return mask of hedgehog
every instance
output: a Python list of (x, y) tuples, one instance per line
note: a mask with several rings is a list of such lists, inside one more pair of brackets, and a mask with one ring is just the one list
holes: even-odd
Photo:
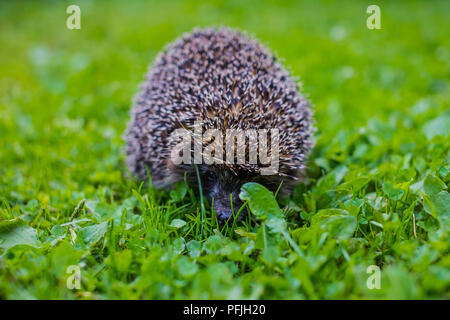
[[(201, 189), (204, 195), (210, 202), (220, 222), (229, 221), (242, 205), (239, 193), (242, 185), (248, 182), (258, 182), (273, 192), (280, 189), (283, 194), (291, 192), (294, 186), (304, 178), (307, 158), (313, 145), (313, 125), (311, 103), (300, 93), (301, 85), (267, 48), (245, 32), (228, 28), (208, 28), (192, 30), (171, 43), (157, 56), (135, 98), (131, 113), (131, 119), (125, 134), (127, 162), (130, 172), (138, 179), (145, 180), (149, 177), (156, 188), (169, 188), (183, 179), (197, 190)], [(261, 153), (255, 152), (255, 146), (265, 149), (267, 157), (273, 157), (272, 170), (268, 170), (268, 164), (261, 161)], [(230, 132), (245, 132), (242, 136), (228, 138)], [(209, 145), (210, 159), (203, 158)], [(254, 140), (255, 133), (266, 139)], [(205, 132), (214, 132), (205, 138)]]

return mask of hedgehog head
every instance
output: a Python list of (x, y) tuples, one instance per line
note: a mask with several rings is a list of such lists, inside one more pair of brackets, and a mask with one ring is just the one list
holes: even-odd
[[(180, 174), (185, 174), (188, 182), (195, 190), (199, 190), (199, 177), (201, 185), (204, 194), (212, 205), (217, 215), (219, 222), (233, 221), (232, 216), (237, 214), (243, 204), (239, 196), (242, 185), (248, 182), (256, 182), (262, 184), (270, 190), (274, 192), (281, 186), (283, 186), (282, 191), (284, 193), (290, 191), (295, 184), (291, 183), (296, 179), (274, 175), (263, 176), (251, 171), (240, 168), (233, 169), (228, 166), (218, 165), (203, 165), (197, 165), (198, 175), (194, 165), (185, 166), (180, 170)], [(244, 207), (238, 218), (242, 218), (247, 212)]]
[[(189, 184), (194, 185), (197, 190), (201, 188), (213, 206), (219, 220), (223, 222), (238, 212), (242, 204), (239, 195), (242, 185), (248, 182), (258, 182), (274, 192), (283, 184), (283, 192), (290, 190), (293, 184), (299, 177), (295, 166), (289, 165), (288, 160), (292, 158), (290, 154), (286, 154), (289, 143), (283, 140), (278, 128), (249, 129), (240, 118), (215, 117), (211, 119), (196, 120), (194, 124), (185, 121), (183, 127), (173, 131), (168, 141), (168, 147), (171, 156), (167, 163), (171, 174), (168, 178), (172, 181), (178, 181), (185, 175)], [(245, 209), (240, 212), (245, 214)]]
[[(233, 214), (236, 215), (243, 203), (242, 202), (239, 197), (240, 188), (249, 178), (247, 172), (241, 172), (237, 174), (226, 168), (213, 165), (202, 165), (198, 168), (204, 194), (212, 205), (220, 222), (227, 221)], [(196, 186), (196, 182), (192, 184)]]

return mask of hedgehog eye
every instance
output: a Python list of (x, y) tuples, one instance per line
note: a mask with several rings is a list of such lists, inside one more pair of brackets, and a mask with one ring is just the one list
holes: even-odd
[(215, 177), (215, 174), (211, 171), (210, 170), (207, 174), (207, 178), (212, 179), (216, 178)]
[(204, 176), (205, 180), (209, 182), (214, 181), (216, 176), (215, 176), (214, 172), (210, 171), (208, 171), (204, 173)]

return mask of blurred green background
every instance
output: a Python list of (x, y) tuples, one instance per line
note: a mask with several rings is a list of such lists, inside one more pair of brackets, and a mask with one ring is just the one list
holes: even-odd
[[(271, 49), (303, 84), (303, 91), (314, 105), (318, 141), (310, 165), (311, 182), (302, 187), (300, 200), (293, 199), (301, 213), (296, 213), (293, 224), (309, 226), (308, 214), (327, 208), (345, 208), (343, 199), (334, 194), (337, 185), (366, 177), (368, 187), (359, 193), (350, 190), (346, 195), (355, 200), (372, 192), (379, 196), (395, 198), (395, 188), (407, 180), (412, 185), (432, 176), (440, 193), (448, 191), (449, 145), (450, 1), (92, 1), (0, 1), (0, 202), (0, 247), (6, 252), (12, 229), (6, 229), (7, 221), (21, 219), (29, 229), (11, 244), (29, 244), (12, 249), (0, 258), (0, 298), (178, 298), (182, 297), (201, 298), (342, 298), (387, 297), (402, 298), (449, 297), (448, 231), (434, 211), (429, 215), (422, 205), (429, 195), (431, 203), (437, 193), (423, 194), (405, 195), (393, 211), (399, 215), (398, 228), (389, 239), (385, 230), (366, 230), (370, 214), (358, 222), (368, 235), (369, 244), (360, 245), (356, 260), (342, 261), (340, 245), (325, 252), (310, 252), (311, 257), (325, 256), (333, 261), (334, 271), (309, 270), (317, 291), (316, 296), (293, 280), (280, 280), (280, 288), (271, 281), (287, 275), (284, 269), (267, 269), (267, 261), (252, 257), (244, 269), (231, 275), (225, 285), (202, 284), (209, 264), (233, 261), (227, 258), (213, 258), (200, 267), (197, 276), (189, 276), (185, 283), (195, 283), (199, 291), (183, 289), (176, 273), (154, 282), (153, 290), (130, 291), (126, 288), (144, 272), (145, 261), (159, 261), (162, 255), (131, 247), (139, 238), (131, 235), (120, 245), (134, 252), (120, 273), (103, 273), (110, 263), (111, 247), (72, 249), (69, 239), (71, 230), (55, 230), (55, 226), (67, 222), (82, 199), (95, 199), (114, 208), (133, 196), (132, 190), (138, 187), (125, 174), (122, 135), (128, 121), (132, 98), (156, 54), (169, 42), (195, 27), (210, 26), (231, 26), (249, 32)], [(397, 289), (377, 295), (366, 290), (353, 271), (359, 260), (393, 266), (389, 274)], [(64, 272), (53, 267), (58, 259), (64, 259), (68, 249), (67, 259), (84, 259), (89, 276), (81, 294), (64, 288)], [(81, 30), (68, 30), (66, 7), (75, 3), (81, 7)], [(372, 3), (381, 7), (381, 30), (368, 30), (366, 9)], [(251, 294), (236, 288), (245, 283), (245, 272), (255, 272), (254, 280), (261, 285)], [(316, 187), (316, 182), (332, 173), (343, 164), (346, 170), (334, 184)], [(417, 213), (419, 239), (413, 237), (411, 211)], [(380, 223), (389, 210), (381, 204), (374, 219)], [(444, 199), (443, 216), (448, 215), (448, 193), (437, 200)], [(159, 205), (179, 206), (161, 195)], [(289, 261), (292, 252), (284, 248), (280, 254)], [(427, 243), (430, 230), (436, 233), (433, 244)], [(143, 228), (138, 235), (146, 238), (150, 230)], [(415, 171), (407, 176), (399, 174), (401, 169)], [(186, 233), (183, 238), (204, 241)], [(80, 216), (91, 219), (87, 208)], [(190, 258), (181, 263), (200, 263)], [(431, 267), (430, 275), (419, 275)], [(147, 266), (147, 272), (161, 272)], [(356, 230), (355, 238), (364, 237)], [(401, 246), (392, 252), (395, 243)], [(170, 268), (162, 263), (161, 270)]]

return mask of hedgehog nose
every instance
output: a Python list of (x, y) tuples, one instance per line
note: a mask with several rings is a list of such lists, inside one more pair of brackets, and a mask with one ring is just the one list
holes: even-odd
[(221, 224), (225, 223), (231, 216), (232, 215), (231, 208), (230, 208), (219, 203), (214, 203), (213, 208), (214, 206), (214, 211), (216, 212), (217, 216), (218, 219)]
[[(213, 206), (215, 212), (216, 212), (218, 220), (222, 224), (226, 222), (232, 223), (234, 219), (233, 215), (233, 211), (235, 216), (237, 215), (242, 204), (243, 203), (239, 200), (233, 200), (233, 210), (231, 208), (230, 201), (225, 201), (227, 200), (219, 201), (214, 201)], [(235, 218), (239, 220), (239, 216)]]

